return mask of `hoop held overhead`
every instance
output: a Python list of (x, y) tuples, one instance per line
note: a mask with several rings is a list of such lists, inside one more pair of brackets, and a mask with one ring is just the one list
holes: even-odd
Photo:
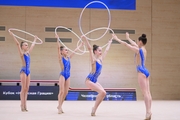
[[(103, 2), (99, 1), (93, 1), (89, 3), (83, 8), (83, 10), (81, 12), (79, 19), (79, 28), (82, 35), (86, 37), (86, 39), (92, 41), (96, 41), (100, 39), (105, 36), (105, 35), (108, 31), (108, 30), (112, 31), (113, 34), (115, 32), (110, 28), (111, 18), (110, 10), (109, 9)], [(84, 33), (82, 29), (81, 24), (82, 15), (85, 9), (91, 4), (93, 4), (94, 3), (99, 3), (105, 6), (108, 12), (109, 18), (108, 27), (102, 27), (96, 28), (92, 30), (88, 31), (90, 32)], [(66, 47), (73, 53), (80, 55), (82, 55), (87, 52), (90, 52), (85, 49), (87, 49), (84, 45), (84, 50), (82, 50), (79, 48), (78, 47), (81, 43), (82, 42), (84, 42), (80, 39), (82, 38), (80, 37), (73, 31), (66, 27), (62, 26), (57, 26), (55, 29), (55, 35), (58, 36), (58, 38), (61, 44)], [(77, 46), (78, 49), (81, 53), (76, 52), (67, 47), (60, 39), (58, 35), (57, 33), (57, 29), (59, 28), (63, 28), (71, 32), (72, 33), (79, 39), (77, 43)], [(102, 35), (98, 38), (94, 39), (88, 38), (87, 35), (93, 32), (100, 30), (105, 30), (103, 29), (107, 30), (102, 34), (104, 35)], [(102, 48), (106, 47), (108, 44), (108, 43), (104, 45), (103, 44)]]
[[(106, 32), (107, 33), (111, 23), (111, 16), (109, 8), (106, 6), (107, 5), (100, 1), (93, 1), (89, 3), (83, 8), (83, 10), (81, 12), (79, 19), (79, 28), (82, 35), (86, 36), (86, 38), (89, 40), (94, 41), (98, 40), (105, 36)], [(90, 31), (85, 34), (84, 33), (82, 29), (81, 24), (82, 15), (85, 9), (91, 4), (93, 4), (94, 3), (99, 3), (105, 6), (108, 12), (109, 18), (108, 27), (106, 28), (108, 28), (104, 33), (103, 35), (98, 38), (94, 39), (96, 38), (93, 39), (88, 37), (85, 35), (89, 35), (88, 34), (93, 32), (95, 29), (94, 29)]]
[[(83, 55), (85, 53), (86, 49), (85, 45), (84, 47), (84, 51), (83, 52), (81, 51), (81, 53), (76, 52), (67, 47), (60, 39), (57, 33), (57, 29), (59, 28), (63, 28), (71, 32), (79, 39), (77, 43), (80, 43), (79, 42), (81, 41), (82, 42), (81, 38), (73, 31), (66, 27), (62, 26), (57, 26), (55, 29), (55, 35), (58, 36), (58, 39), (61, 44), (67, 48), (68, 48), (68, 50), (75, 54), (79, 55)], [(77, 48), (79, 45), (77, 44)], [(80, 49), (78, 49), (79, 50), (80, 52)]]
[(14, 28), (11, 28), (7, 30), (12, 33), (13, 36), (27, 42), (37, 44), (42, 44), (44, 42), (39, 38), (37, 36), (37, 40), (41, 41), (39, 42), (35, 42), (25, 39), (14, 34), (12, 31), (16, 31), (24, 33), (29, 35), (35, 38), (36, 36), (28, 32), (18, 29)]

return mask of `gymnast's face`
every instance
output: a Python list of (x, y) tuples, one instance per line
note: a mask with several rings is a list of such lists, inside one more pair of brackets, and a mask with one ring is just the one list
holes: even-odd
[(62, 53), (62, 55), (67, 56), (68, 54), (68, 49), (67, 48), (63, 48)]
[(142, 42), (143, 41), (137, 40), (137, 45), (140, 47), (143, 45)]
[(25, 51), (26, 51), (30, 48), (28, 48), (28, 43), (24, 42), (22, 45), (22, 49)]
[(95, 54), (98, 56), (101, 56), (102, 54), (102, 48), (100, 47), (98, 47), (96, 51), (95, 50)]

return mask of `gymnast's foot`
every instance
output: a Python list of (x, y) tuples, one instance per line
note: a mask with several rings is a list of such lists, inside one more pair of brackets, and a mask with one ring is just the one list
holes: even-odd
[(58, 114), (60, 114), (64, 113), (62, 109), (58, 109)]
[(146, 116), (145, 120), (151, 120), (152, 113), (147, 113)]
[(25, 108), (25, 112), (28, 112), (27, 108)]
[(96, 116), (95, 113), (95, 111), (93, 107), (92, 109), (91, 116)]
[(58, 108), (58, 114), (60, 114), (64, 113), (62, 109), (62, 107), (61, 109), (58, 105), (57, 110)]
[(25, 107), (21, 105), (20, 108), (21, 106), (21, 111), (24, 112), (26, 112), (25, 108), (23, 108)]

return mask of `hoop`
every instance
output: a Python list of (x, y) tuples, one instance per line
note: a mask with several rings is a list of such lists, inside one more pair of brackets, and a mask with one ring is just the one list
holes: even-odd
[[(88, 40), (95, 41), (100, 39), (105, 36), (106, 32), (107, 33), (110, 26), (111, 20), (111, 16), (109, 8), (102, 2), (100, 1), (93, 1), (89, 3), (88, 3), (83, 9), (81, 12), (79, 20), (79, 27), (81, 34), (85, 36), (86, 36), (86, 37)], [(81, 23), (82, 15), (85, 9), (91, 4), (93, 4), (94, 3), (99, 3), (105, 6), (108, 12), (109, 18), (108, 28), (107, 26), (108, 29), (104, 32), (104, 34), (98, 38), (94, 39), (88, 38), (86, 35), (92, 32), (93, 31), (95, 30), (92, 30), (88, 32), (85, 34), (84, 34), (82, 30)]]
[(42, 44), (44, 42), (39, 38), (37, 36), (37, 39), (41, 42), (33, 42), (29, 40), (22, 38), (14, 34), (12, 31), (18, 31), (29, 35), (35, 38), (36, 36), (30, 33), (19, 29), (12, 28), (11, 27), (8, 31), (12, 33), (13, 36), (27, 42), (37, 44)]
[[(75, 54), (79, 55), (83, 55), (85, 53), (86, 49), (85, 45), (84, 47), (84, 51), (83, 52), (79, 49), (77, 49), (83, 53), (79, 53), (72, 50), (65, 45), (60, 39), (57, 33), (57, 29), (59, 28), (63, 28), (71, 32), (79, 39), (77, 43), (79, 43), (80, 40), (82, 42), (81, 38), (73, 31), (66, 27), (62, 26), (57, 26), (55, 29), (55, 35), (58, 36), (58, 39), (61, 44), (67, 48), (68, 48), (68, 50)], [(77, 48), (78, 46), (80, 44), (77, 44)]]
[[(87, 35), (90, 34), (91, 32), (98, 31), (98, 30), (106, 29), (107, 31), (110, 30), (114, 34), (114, 31), (111, 28), (107, 28), (107, 27), (100, 27), (100, 28), (96, 28), (96, 29), (94, 29), (86, 33)], [(103, 48), (106, 47), (108, 45), (108, 43), (100, 47)], [(79, 51), (84, 52), (84, 51), (83, 51), (80, 48)], [(89, 52), (89, 51), (85, 51), (85, 52)], [(79, 43), (76, 44), (78, 45)], [(79, 41), (78, 41), (79, 42)]]
[[(85, 36), (87, 37), (86, 38), (87, 40), (96, 41), (100, 39), (105, 36), (105, 35), (108, 31), (108, 30), (112, 31), (113, 34), (115, 32), (110, 28), (111, 18), (110, 10), (109, 9), (103, 2), (99, 1), (93, 1), (89, 3), (83, 8), (83, 10), (81, 12), (79, 20), (79, 27), (81, 34)], [(95, 3), (99, 3), (105, 6), (108, 12), (109, 18), (108, 27), (102, 27), (94, 29), (84, 34), (82, 30), (81, 23), (82, 15), (85, 9), (91, 4), (92, 4)], [(56, 36), (58, 36), (58, 39), (62, 45), (68, 48), (68, 50), (69, 50), (73, 53), (80, 55), (83, 55), (85, 53), (90, 51), (87, 51), (85, 45), (84, 47), (84, 51), (79, 48), (78, 47), (81, 41), (82, 42), (83, 42), (79, 36), (73, 31), (66, 27), (62, 26), (58, 26), (55, 28), (55, 32)], [(77, 43), (77, 47), (78, 49), (81, 53), (76, 52), (67, 47), (60, 39), (58, 35), (57, 33), (57, 29), (59, 28), (63, 28), (71, 32), (72, 33), (79, 39)], [(98, 38), (94, 39), (89, 38), (85, 35), (87, 35), (93, 32), (99, 30), (103, 30), (101, 29), (106, 29), (106, 30), (103, 35)], [(109, 43), (108, 43), (104, 45), (103, 44), (102, 48), (106, 47)]]

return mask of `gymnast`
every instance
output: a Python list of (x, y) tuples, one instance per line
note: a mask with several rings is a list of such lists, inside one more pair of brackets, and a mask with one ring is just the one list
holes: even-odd
[(110, 39), (108, 44), (103, 54), (102, 53), (102, 48), (96, 45), (93, 45), (93, 49), (92, 50), (91, 46), (85, 36), (83, 36), (83, 39), (85, 42), (90, 54), (90, 59), (92, 67), (92, 71), (90, 73), (87, 77), (85, 82), (86, 86), (92, 90), (97, 92), (98, 94), (96, 98), (95, 104), (93, 108), (92, 109), (91, 116), (95, 116), (95, 113), (98, 107), (105, 97), (106, 96), (106, 92), (102, 86), (101, 85), (97, 80), (99, 75), (101, 74), (102, 66), (102, 62), (106, 55), (109, 49), (112, 42), (112, 39)]
[(129, 44), (121, 40), (114, 34), (112, 35), (115, 40), (124, 45), (130, 49), (134, 52), (135, 52), (136, 70), (137, 68), (138, 78), (138, 82), (144, 97), (145, 104), (146, 108), (146, 115), (145, 120), (150, 120), (151, 118), (152, 113), (151, 112), (151, 105), (152, 99), (149, 86), (149, 80), (150, 74), (146, 67), (145, 68), (145, 64), (147, 53), (145, 46), (147, 42), (147, 39), (145, 34), (141, 34), (143, 35), (139, 37), (137, 43), (136, 43), (132, 40), (130, 39), (129, 34), (130, 33), (126, 33), (126, 39), (131, 43)]
[(60, 75), (59, 78), (59, 88), (58, 101), (58, 105), (57, 110), (58, 108), (58, 114), (60, 114), (64, 113), (62, 109), (62, 105), (65, 99), (67, 94), (68, 94), (68, 92), (70, 85), (70, 73), (71, 65), (70, 60), (74, 54), (83, 44), (83, 43), (82, 41), (78, 47), (77, 45), (77, 47), (69, 56), (68, 53), (68, 48), (64, 47), (66, 46), (61, 46), (60, 44), (58, 35), (56, 35), (58, 48), (58, 56), (61, 69)]
[(32, 51), (35, 45), (37, 38), (37, 36), (35, 36), (33, 43), (32, 43), (30, 48), (29, 49), (28, 44), (27, 42), (23, 42), (19, 43), (18, 41), (11, 31), (9, 31), (11, 36), (13, 36), (14, 40), (15, 41), (18, 48), (19, 53), (21, 58), (22, 63), (22, 67), (20, 71), (21, 87), (20, 97), (21, 101), (21, 110), (22, 112), (26, 112), (28, 111), (27, 108), (27, 100), (29, 88), (30, 82), (30, 54)]

